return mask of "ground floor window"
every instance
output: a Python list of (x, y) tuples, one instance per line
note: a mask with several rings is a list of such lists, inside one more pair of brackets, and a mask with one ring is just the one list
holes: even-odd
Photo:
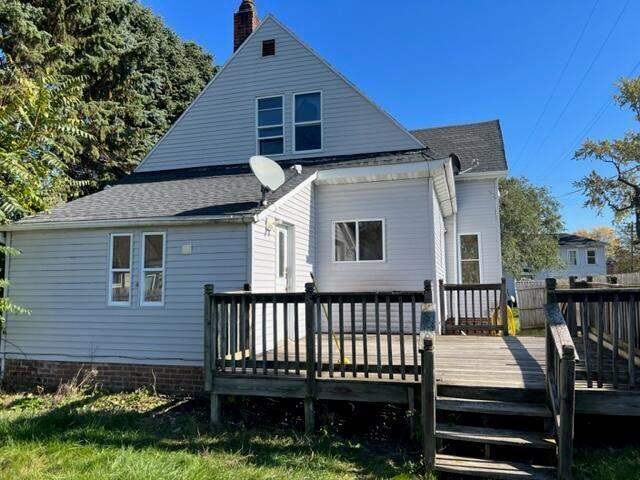
[(143, 233), (143, 249), (142, 256), (143, 260), (142, 271), (142, 293), (141, 305), (162, 305), (164, 301), (164, 279), (165, 257), (165, 237), (164, 233)]
[(588, 250), (587, 251), (587, 264), (591, 265), (595, 265), (597, 263), (596, 260), (596, 250), (590, 250), (592, 249)]
[(109, 305), (130, 305), (131, 299), (131, 273), (132, 251), (132, 234), (114, 234), (110, 236), (109, 283)]
[(459, 236), (460, 260), (461, 279), (463, 284), (480, 283), (481, 279), (479, 235), (475, 234), (463, 234)]
[(384, 261), (384, 220), (354, 220), (352, 221), (340, 221), (334, 222), (334, 262), (353, 262)]

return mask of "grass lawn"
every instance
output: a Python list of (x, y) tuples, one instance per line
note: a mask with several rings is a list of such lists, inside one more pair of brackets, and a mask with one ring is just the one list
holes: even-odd
[(417, 478), (420, 469), (418, 452), (407, 452), (395, 442), (338, 438), (323, 432), (311, 438), (303, 436), (298, 428), (274, 425), (270, 429), (245, 427), (241, 419), (230, 419), (230, 424), (225, 430), (210, 431), (207, 422), (207, 406), (205, 402), (192, 401), (175, 407), (177, 399), (139, 391), (131, 394), (78, 394), (61, 397), (45, 395), (0, 395), (0, 479), (48, 479), (110, 479), (184, 479), (195, 480), (255, 478), (264, 479), (298, 479)]
[[(138, 391), (130, 394), (84, 393), (61, 395), (0, 395), (0, 480), (117, 479), (230, 479), (249, 478), (272, 479), (355, 479), (392, 478), (399, 479), (422, 478), (418, 451), (397, 438), (399, 432), (389, 428), (383, 431), (370, 425), (386, 423), (384, 415), (372, 417), (360, 413), (360, 406), (350, 414), (328, 418), (325, 411), (320, 433), (312, 437), (301, 436), (299, 421), (288, 413), (297, 409), (273, 403), (280, 417), (255, 418), (256, 404), (248, 405), (236, 400), (227, 416), (228, 425), (224, 430), (212, 431), (207, 426), (207, 402), (189, 401)], [(623, 479), (640, 478), (640, 447), (616, 449), (584, 448), (576, 450), (576, 479)], [(343, 425), (354, 423), (369, 428), (367, 435), (332, 433), (343, 431)], [(403, 418), (394, 418), (395, 423), (404, 424)], [(269, 400), (261, 400), (258, 409)]]

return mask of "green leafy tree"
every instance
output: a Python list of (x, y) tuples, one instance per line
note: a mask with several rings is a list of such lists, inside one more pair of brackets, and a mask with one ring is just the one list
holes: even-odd
[[(614, 213), (615, 222), (619, 223), (633, 218), (636, 232), (635, 236), (636, 240), (640, 237), (640, 179), (637, 174), (640, 166), (640, 131), (629, 131), (621, 139), (607, 140), (595, 140), (587, 139), (575, 153), (575, 158), (579, 160), (594, 160), (608, 167), (608, 172), (598, 172), (594, 170), (574, 184), (582, 189), (586, 197), (585, 206), (593, 208), (600, 212), (609, 209)], [(640, 77), (631, 79), (623, 79), (618, 83), (619, 93), (615, 95), (614, 99), (619, 106), (630, 108), (635, 115), (636, 120), (640, 123)]]
[(86, 81), (82, 93), (82, 101), (76, 105), (77, 117), (86, 122), (88, 131), (96, 138), (96, 142), (79, 141), (74, 147), (75, 156), (70, 168), (75, 178), (95, 180), (86, 191), (91, 191), (130, 172), (215, 74), (212, 57), (193, 42), (183, 41), (147, 8), (134, 0), (7, 0), (0, 3), (0, 50), (23, 69), (48, 68), (70, 78), (84, 77)]
[(524, 177), (510, 177), (500, 180), (500, 214), (503, 270), (517, 279), (521, 277), (526, 267), (530, 272), (536, 273), (542, 270), (559, 266), (560, 262), (557, 234), (564, 227), (559, 212), (559, 204), (552, 196), (546, 187), (538, 187), (532, 184)]
[(5, 65), (0, 71), (0, 224), (42, 211), (75, 195), (85, 186), (86, 182), (74, 180), (70, 175), (68, 166), (73, 160), (73, 147), (80, 140), (91, 142), (91, 136), (83, 130), (83, 126), (76, 115), (82, 89), (81, 79), (65, 79), (45, 73), (36, 73), (31, 77), (12, 65)]

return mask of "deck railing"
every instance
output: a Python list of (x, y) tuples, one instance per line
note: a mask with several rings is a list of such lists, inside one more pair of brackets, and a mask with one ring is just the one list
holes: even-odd
[(636, 377), (640, 359), (637, 354), (640, 341), (640, 329), (638, 324), (640, 317), (640, 287), (619, 287), (614, 284), (600, 284), (572, 282), (574, 288), (557, 289), (555, 280), (547, 279), (547, 291), (550, 302), (559, 303), (565, 311), (569, 331), (581, 344), (582, 351), (581, 360), (584, 365), (588, 389), (595, 385), (599, 388), (606, 386), (636, 388)]
[(445, 284), (443, 280), (439, 280), (439, 304), (443, 333), (455, 333), (460, 332), (476, 334), (487, 334), (502, 332), (505, 336), (509, 335), (507, 313), (506, 279), (502, 279), (501, 283), (471, 284)]
[(546, 384), (549, 403), (552, 410), (558, 446), (558, 478), (563, 479), (570, 479), (572, 463), (575, 407), (575, 373), (577, 356), (574, 343), (560, 309), (556, 303), (545, 305), (546, 327), (546, 339), (545, 343), (546, 359)]

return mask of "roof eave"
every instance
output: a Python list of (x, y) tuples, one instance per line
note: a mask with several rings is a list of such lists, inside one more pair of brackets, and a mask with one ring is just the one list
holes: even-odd
[(174, 226), (195, 225), (213, 223), (250, 223), (254, 221), (255, 214), (245, 214), (243, 215), (209, 216), (161, 217), (151, 217), (124, 219), (85, 220), (65, 221), (53, 221), (14, 223), (0, 226), (0, 230), (7, 232), (51, 230), (59, 230), (105, 228), (138, 227), (167, 226)]

